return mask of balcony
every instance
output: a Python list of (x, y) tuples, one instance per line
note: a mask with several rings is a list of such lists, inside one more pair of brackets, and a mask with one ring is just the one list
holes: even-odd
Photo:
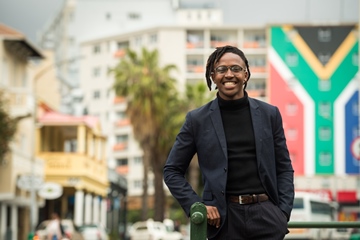
[(38, 119), (38, 123), (39, 127), (36, 131), (36, 150), (37, 157), (44, 160), (45, 176), (45, 180), (58, 183), (64, 187), (72, 186), (77, 189), (82, 189), (93, 192), (101, 196), (107, 195), (106, 188), (108, 184), (107, 179), (107, 164), (105, 158), (105, 148), (106, 138), (101, 133), (100, 124), (98, 118), (89, 115), (85, 116), (73, 116), (51, 111), (45, 111)]
[(266, 71), (266, 66), (250, 66), (250, 69), (251, 73), (265, 73)]
[(117, 166), (116, 168), (116, 172), (121, 175), (125, 175), (128, 174), (129, 170), (129, 169), (128, 165), (124, 165), (120, 166)]
[(187, 42), (186, 47), (188, 49), (200, 49), (204, 48), (204, 42), (202, 41), (200, 42)]
[[(84, 154), (74, 153), (52, 152), (43, 152), (38, 154), (38, 158), (44, 159), (45, 177), (48, 180), (52, 180), (56, 179), (58, 183), (65, 187), (69, 187), (75, 185), (78, 187), (84, 187), (99, 188), (97, 189), (93, 189), (100, 193), (105, 193), (103, 187), (106, 183), (107, 177), (107, 170), (105, 161), (100, 161)], [(97, 182), (104, 185), (93, 184)], [(87, 181), (91, 178), (91, 184)]]
[(126, 118), (127, 119), (121, 119), (116, 121), (115, 123), (115, 127), (122, 127), (129, 126), (130, 124), (130, 119)]
[(202, 65), (187, 65), (187, 72), (192, 73), (204, 73), (204, 66)]
[(228, 45), (232, 46), (237, 47), (237, 43), (233, 41), (211, 41), (210, 44), (211, 48), (221, 47), (227, 45)]
[(113, 101), (114, 104), (119, 104), (127, 102), (126, 101), (125, 97), (117, 96), (116, 96)]
[(122, 151), (127, 149), (128, 147), (128, 146), (127, 142), (121, 142), (123, 143), (118, 143), (113, 146), (113, 150), (116, 151)]

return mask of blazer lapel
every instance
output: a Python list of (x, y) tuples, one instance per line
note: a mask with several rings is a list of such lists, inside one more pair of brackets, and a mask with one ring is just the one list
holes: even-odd
[[(258, 157), (261, 156), (262, 138), (263, 128), (263, 124), (261, 118), (261, 112), (258, 105), (253, 99), (249, 98), (250, 110), (252, 120), (253, 124), (254, 135), (255, 139), (256, 151)], [(259, 165), (259, 160), (258, 163)]]
[(211, 111), (210, 115), (216, 134), (221, 146), (223, 152), (226, 159), (227, 159), (227, 149), (225, 133), (224, 132), (222, 120), (220, 110), (218, 104), (218, 98), (214, 99), (211, 105), (210, 110)]

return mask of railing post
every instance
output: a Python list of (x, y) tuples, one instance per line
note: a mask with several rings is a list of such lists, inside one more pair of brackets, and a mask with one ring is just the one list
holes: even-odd
[(195, 202), (191, 207), (190, 212), (190, 240), (206, 240), (207, 238), (207, 212), (206, 208), (204, 204), (199, 202)]

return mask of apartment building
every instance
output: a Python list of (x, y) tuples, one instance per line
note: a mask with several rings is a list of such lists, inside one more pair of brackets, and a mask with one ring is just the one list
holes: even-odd
[[(44, 200), (34, 195), (32, 189), (31, 179), (34, 179), (41, 182), (44, 168), (43, 161), (35, 157), (33, 149), (33, 140), (35, 128), (34, 121), (34, 99), (32, 78), (30, 70), (30, 58), (43, 59), (42, 53), (31, 44), (23, 34), (5, 25), (0, 24), (0, 90), (4, 92), (9, 105), (9, 113), (12, 118), (18, 119), (17, 130), (11, 145), (11, 151), (4, 159), (0, 159), (0, 239), (25, 239), (27, 235), (37, 222), (37, 213), (38, 207), (44, 205)], [(31, 181), (23, 182), (24, 179)], [(35, 178), (31, 178), (31, 176), (36, 176)]]

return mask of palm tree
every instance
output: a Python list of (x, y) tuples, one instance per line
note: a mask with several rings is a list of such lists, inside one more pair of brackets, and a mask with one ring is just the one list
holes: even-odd
[(140, 57), (134, 50), (127, 49), (124, 58), (109, 72), (115, 76), (114, 90), (117, 95), (126, 97), (127, 101), (127, 113), (133, 127), (135, 138), (139, 143), (143, 151), (144, 176), (143, 187), (142, 212), (141, 217), (143, 221), (147, 218), (148, 206), (148, 172), (150, 169), (154, 172), (155, 202), (155, 212), (154, 219), (162, 221), (164, 217), (165, 196), (163, 184), (162, 168), (165, 162), (169, 147), (167, 138), (171, 137), (168, 131), (173, 130), (170, 119), (175, 117), (178, 108), (171, 106), (176, 106), (177, 102), (177, 92), (175, 86), (175, 79), (170, 76), (170, 71), (177, 68), (173, 65), (167, 65), (161, 68), (159, 67), (157, 50), (151, 51), (143, 48)]

